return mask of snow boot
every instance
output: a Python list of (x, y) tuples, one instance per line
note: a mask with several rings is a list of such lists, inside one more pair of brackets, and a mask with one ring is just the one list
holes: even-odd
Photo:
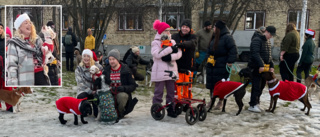
[(170, 104), (167, 109), (168, 114), (166, 114), (170, 117), (175, 118), (177, 117), (177, 115), (174, 110), (173, 107), (173, 106), (174, 105)]

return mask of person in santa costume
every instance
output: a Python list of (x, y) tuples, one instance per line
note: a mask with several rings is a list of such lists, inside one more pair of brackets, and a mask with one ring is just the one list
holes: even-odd
[(45, 39), (44, 43), (41, 39), (36, 33), (35, 27), (26, 13), (17, 16), (14, 22), (14, 26), (16, 30), (14, 37), (8, 41), (7, 62), (8, 60), (7, 69), (8, 75), (7, 84), (8, 86), (19, 85), (27, 86), (40, 85), (49, 85), (50, 83), (49, 78), (44, 75), (43, 62), (44, 64), (44, 55), (41, 49), (45, 42), (46, 43), (53, 43), (50, 35), (45, 34)]
[(297, 75), (297, 82), (301, 83), (301, 78), (302, 80), (301, 73), (303, 71), (305, 75), (305, 80), (309, 75), (309, 73), (311, 69), (311, 67), (315, 58), (314, 59), (315, 52), (315, 48), (316, 46), (314, 41), (315, 35), (315, 30), (309, 29), (308, 28), (305, 32), (305, 36), (306, 40), (303, 46), (302, 47), (302, 54), (299, 62), (298, 65), (296, 73)]

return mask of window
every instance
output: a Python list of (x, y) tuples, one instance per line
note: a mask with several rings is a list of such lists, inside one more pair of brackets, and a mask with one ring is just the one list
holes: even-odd
[(245, 30), (257, 29), (258, 28), (261, 26), (264, 26), (265, 22), (265, 12), (263, 11), (247, 11), (245, 21)]
[[(288, 15), (288, 23), (292, 23), (296, 25), (297, 30), (300, 30), (301, 26), (301, 19), (302, 15), (301, 17), (302, 11), (300, 10), (289, 10)], [(305, 27), (306, 28), (308, 28), (309, 12), (309, 10), (307, 10), (306, 18)]]
[(175, 30), (179, 29), (180, 25), (180, 24), (183, 20), (184, 19), (184, 15), (182, 7), (165, 7), (163, 10), (162, 21), (165, 22), (170, 25), (171, 29)]
[(62, 17), (62, 24), (63, 30), (67, 30), (69, 26), (68, 18), (68, 14), (66, 14), (64, 13)]
[(142, 14), (133, 12), (120, 12), (119, 15), (119, 30), (142, 30), (143, 28), (142, 18)]

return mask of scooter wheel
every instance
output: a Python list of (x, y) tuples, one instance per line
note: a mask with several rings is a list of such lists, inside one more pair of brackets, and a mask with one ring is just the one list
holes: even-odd
[(165, 114), (165, 110), (166, 109), (162, 108), (162, 105), (158, 103), (154, 104), (153, 104), (150, 111), (152, 116), (155, 120), (162, 120), (164, 118)]

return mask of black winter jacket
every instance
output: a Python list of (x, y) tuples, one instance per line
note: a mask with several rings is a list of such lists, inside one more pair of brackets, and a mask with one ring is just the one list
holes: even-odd
[(186, 70), (192, 70), (193, 65), (195, 48), (196, 48), (197, 44), (197, 40), (196, 35), (192, 34), (189, 33), (189, 34), (182, 36), (181, 33), (183, 32), (179, 31), (180, 32), (172, 35), (172, 39), (176, 41), (176, 43), (182, 43), (182, 46), (178, 47), (182, 49), (182, 55), (180, 59), (176, 61), (178, 68), (178, 72), (181, 73), (186, 73)]
[[(136, 90), (137, 85), (128, 66), (125, 64), (121, 63), (120, 78), (121, 82), (121, 86), (125, 87), (124, 88), (124, 92), (126, 92), (129, 96), (125, 109), (128, 110), (128, 106), (129, 107), (132, 100), (132, 95), (131, 93)], [(109, 64), (105, 69), (104, 67), (103, 75), (105, 75), (105, 81), (107, 85), (110, 85), (111, 81), (110, 79), (111, 67)], [(127, 114), (126, 110), (124, 113), (125, 114)]]
[(214, 41), (214, 34), (208, 48), (207, 56), (213, 55), (215, 60), (216, 61), (214, 67), (212, 64), (208, 63), (206, 67), (207, 79), (206, 88), (209, 89), (213, 89), (216, 82), (217, 82), (224, 78), (228, 78), (229, 74), (226, 68), (226, 64), (230, 62), (230, 64), (235, 62), (237, 57), (237, 50), (234, 39), (233, 38), (230, 34), (229, 30), (226, 27), (220, 30), (220, 38), (217, 49), (213, 51)]
[(66, 45), (65, 43), (65, 39), (63, 39), (63, 44), (65, 48), (65, 51), (68, 52), (74, 52), (75, 49), (73, 49), (77, 46), (77, 42), (76, 37), (72, 32), (73, 31), (69, 31), (65, 34), (68, 35), (72, 35), (72, 44), (70, 45)]
[(259, 35), (252, 39), (250, 47), (250, 58), (248, 64), (249, 67), (255, 69), (259, 69), (259, 67), (264, 67), (264, 64), (270, 64), (270, 68), (274, 68), (274, 66), (271, 55), (271, 45), (269, 41), (268, 41), (264, 35)]
[(130, 68), (135, 68), (137, 67), (139, 63), (144, 65), (148, 65), (149, 63), (149, 61), (143, 60), (140, 56), (136, 55), (131, 51), (130, 50), (130, 54), (125, 61), (129, 67)]
[[(5, 47), (7, 47), (5, 46), (5, 39), (2, 39), (0, 38), (0, 56), (2, 56), (3, 57), (3, 59), (5, 58), (4, 54), (5, 54)], [(1, 37), (1, 36), (0, 36)]]

